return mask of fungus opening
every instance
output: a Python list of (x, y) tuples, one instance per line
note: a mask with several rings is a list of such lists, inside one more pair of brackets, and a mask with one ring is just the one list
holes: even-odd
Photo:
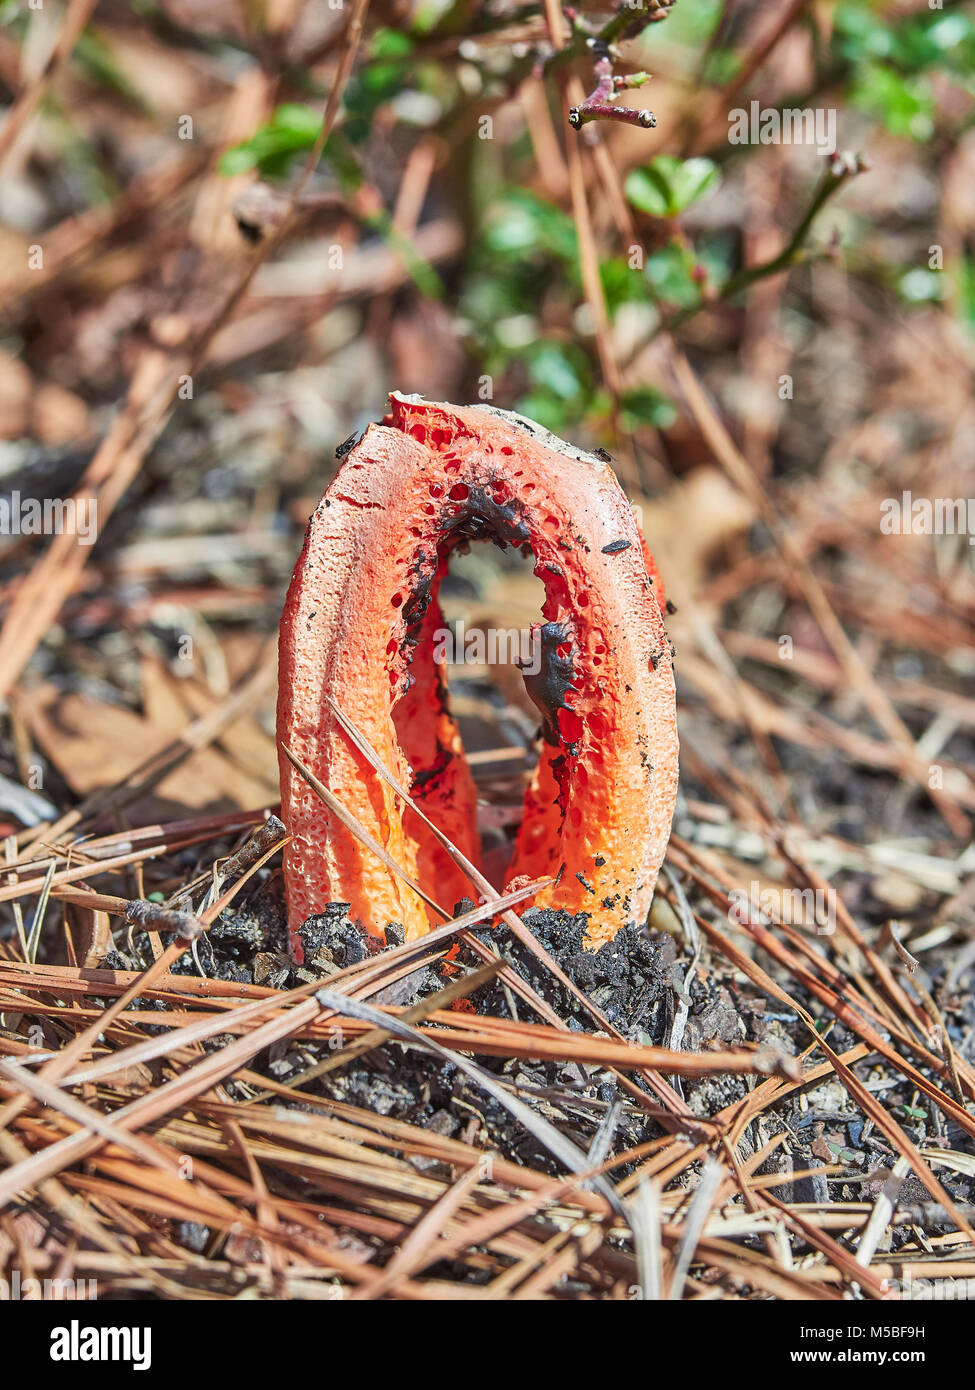
[[(529, 543), (515, 548), (487, 531), (475, 541), (459, 540), (440, 562), (440, 583), (434, 597), (439, 601), (443, 624), (423, 634), (433, 653), (416, 650), (409, 654), (410, 668), (432, 658), (444, 682), (440, 694), (456, 724), (466, 754), (472, 758), (477, 804), (475, 841), (480, 854), (477, 861), (492, 882), (503, 883), (514, 851), (524, 784), (529, 784), (539, 761), (543, 711), (538, 708), (531, 693), (532, 680), (541, 674), (545, 652), (540, 633), (544, 620), (545, 586), (535, 574), (536, 556)], [(393, 705), (392, 718), (401, 744), (414, 737), (409, 726), (418, 713), (408, 694)], [(480, 764), (476, 754), (502, 753), (507, 747), (511, 755)], [(485, 561), (493, 543), (504, 551), (489, 568)], [(557, 648), (559, 658), (569, 660), (572, 646), (563, 642)], [(398, 656), (398, 646), (393, 640), (387, 646), (387, 657)], [(489, 602), (487, 592), (501, 588), (499, 601)], [(507, 498), (492, 494), (499, 505)], [(442, 750), (430, 750), (442, 760)]]

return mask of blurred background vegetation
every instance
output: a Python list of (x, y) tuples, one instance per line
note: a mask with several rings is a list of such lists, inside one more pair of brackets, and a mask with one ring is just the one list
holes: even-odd
[[(816, 263), (826, 256), (847, 271), (847, 292), (904, 318), (936, 303), (970, 329), (975, 321), (975, 267), (968, 242), (975, 19), (967, 5), (857, 0), (762, 5), (733, 0), (680, 0), (660, 24), (634, 18), (635, 38), (620, 45), (619, 71), (646, 70), (653, 79), (631, 97), (659, 116), (654, 131), (599, 122), (577, 135), (566, 126), (565, 79), (589, 81), (585, 36), (613, 23), (603, 5), (585, 14), (558, 57), (544, 6), (497, 3), (370, 4), (355, 69), (307, 193), (321, 203), (286, 250), (284, 270), (256, 288), (265, 303), (286, 287), (279, 339), (242, 343), (237, 361), (276, 352), (278, 367), (321, 362), (352, 336), (366, 340), (375, 387), (362, 409), (377, 412), (387, 384), (403, 385), (403, 363), (379, 319), (422, 324), (408, 383), (473, 398), (482, 375), (490, 376), (496, 403), (522, 410), (557, 430), (611, 436), (616, 388), (621, 424), (666, 463), (676, 412), (647, 346), (673, 313), (697, 318), (688, 341), (716, 352), (739, 349), (744, 307), (738, 296), (716, 312), (712, 304), (764, 243), (788, 238), (807, 210), (823, 161), (814, 146), (730, 144), (728, 112), (757, 98), (764, 108), (827, 108), (837, 111), (839, 146), (868, 155), (873, 177), (835, 202), (810, 230), (799, 273), (780, 291), (789, 346), (811, 329)], [(152, 311), (174, 254), (218, 252), (207, 286), (248, 250), (212, 177), (219, 173), (237, 193), (255, 178), (287, 191), (315, 142), (353, 9), (352, 0), (168, 3), (69, 6), (91, 12), (55, 84), (44, 83), (28, 127), (4, 154), (4, 261), (19, 312), (6, 318), (4, 345), (95, 410), (125, 388), (125, 352), (66, 361), (73, 325), (121, 292), (112, 275), (50, 268), (40, 292), (22, 278), (22, 242), (85, 212), (116, 207), (137, 178), (152, 184), (174, 160), (205, 163), (206, 184), (169, 186), (114, 231), (115, 246), (138, 235), (157, 251), (141, 267), (115, 259), (127, 293), (142, 284)], [(0, 6), (0, 77), (10, 101), (22, 78), (43, 80), (43, 62), (59, 31), (62, 7), (7, 0)], [(608, 382), (595, 337), (601, 318), (584, 286), (564, 148), (569, 137), (581, 151), (611, 351), (620, 364), (618, 381)], [(357, 282), (358, 261), (383, 268), (393, 281), (379, 311), (368, 275)], [(315, 293), (348, 305), (313, 316), (306, 301)], [(175, 236), (189, 196), (196, 202), (185, 245)], [(351, 264), (343, 273), (326, 253), (334, 238)], [(944, 249), (938, 266), (928, 264), (935, 243)]]

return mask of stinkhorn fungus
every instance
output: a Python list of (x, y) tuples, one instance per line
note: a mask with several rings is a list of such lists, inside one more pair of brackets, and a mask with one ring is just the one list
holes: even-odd
[[(444, 625), (437, 594), (453, 549), (481, 538), (531, 552), (546, 595), (534, 637), (540, 645), (540, 668), (525, 683), (541, 715), (542, 753), (526, 795), (508, 881), (552, 877), (534, 904), (589, 914), (587, 944), (594, 949), (625, 925), (645, 920), (668, 839), (677, 789), (678, 759), (674, 679), (661, 580), (606, 455), (580, 452), (524, 418), (486, 406), (457, 407), (393, 393), (388, 416), (350, 447), (311, 520), (286, 601), (280, 633), (279, 738), (431, 897), (448, 908), (472, 893), (470, 883), (416, 814), (403, 806), (332, 714), (327, 697), (352, 721), (426, 814), (474, 864), (480, 863), (475, 789), (447, 698), (445, 668), (434, 659), (434, 635)], [(334, 816), (282, 752), (282, 814), (291, 834), (284, 865), (293, 947), (303, 921), (333, 901), (349, 902), (351, 918), (375, 936), (394, 920), (414, 939), (435, 925), (425, 904)]]

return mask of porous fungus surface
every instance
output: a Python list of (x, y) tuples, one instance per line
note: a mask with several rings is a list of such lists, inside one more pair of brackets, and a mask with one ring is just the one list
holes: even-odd
[[(674, 681), (660, 579), (608, 460), (581, 452), (518, 416), (485, 406), (457, 407), (393, 394), (389, 415), (350, 449), (310, 522), (284, 610), (280, 644), (279, 737), (431, 896), (449, 909), (471, 891), (470, 884), (412, 810), (405, 810), (337, 723), (324, 697), (331, 696), (434, 821), (475, 864), (479, 859), (475, 789), (447, 698), (444, 667), (433, 660), (435, 631), (444, 627), (437, 594), (452, 550), (477, 538), (529, 549), (545, 589), (542, 621), (534, 631), (542, 664), (525, 682), (542, 720), (542, 753), (526, 797), (508, 881), (551, 875), (556, 881), (536, 895), (537, 906), (589, 914), (588, 944), (594, 947), (646, 916), (667, 843), (676, 795), (678, 763)], [(373, 935), (398, 920), (413, 939), (440, 919), (336, 819), (281, 753), (282, 814), (293, 837), (284, 857), (292, 941), (305, 918), (337, 899)]]

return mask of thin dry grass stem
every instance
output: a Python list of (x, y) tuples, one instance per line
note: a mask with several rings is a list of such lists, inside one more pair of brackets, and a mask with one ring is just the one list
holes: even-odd
[(65, 10), (56, 42), (42, 67), (16, 94), (12, 105), (0, 130), (0, 171), (17, 141), (40, 104), (47, 90), (70, 55), (96, 6), (97, 0), (71, 0)]
[[(59, 1078), (62, 1086), (87, 1084), (136, 1066), (160, 1056), (168, 1056), (215, 1033), (246, 1029), (252, 1020), (271, 1009), (279, 1014), (314, 991), (316, 984), (305, 984), (286, 994), (275, 991), (260, 991), (260, 996), (244, 1004), (238, 1004), (235, 997), (226, 1000), (226, 1012), (207, 1013), (197, 1022), (176, 1028), (164, 1038), (150, 1039), (119, 1051)], [(370, 968), (361, 965), (351, 966), (331, 977), (332, 984), (346, 980), (355, 989), (378, 990), (386, 983), (393, 967), (393, 958), (404, 959), (417, 956), (427, 942), (406, 944), (387, 953)], [(436, 933), (438, 947), (466, 927), (482, 921), (493, 913), (493, 905), (475, 909)], [(121, 998), (127, 998), (141, 982), (143, 992), (154, 998), (174, 998), (173, 989), (197, 984), (188, 977), (169, 976), (166, 991), (155, 991), (139, 976), (129, 990), (120, 989)], [(107, 980), (97, 978), (108, 972), (89, 972), (96, 977), (82, 986), (86, 991), (103, 992), (111, 986)], [(504, 901), (519, 901), (537, 890), (537, 885), (530, 885), (509, 895)], [(45, 973), (42, 988), (57, 991), (57, 969)], [(213, 998), (208, 988), (205, 1002), (219, 1005), (222, 1001)], [(177, 1015), (167, 1014), (162, 1019), (176, 1021)], [(408, 968), (416, 969), (415, 960)], [(80, 972), (63, 972), (74, 976)]]
[(257, 670), (217, 708), (189, 724), (178, 739), (131, 771), (122, 785), (95, 792), (53, 824), (43, 823), (27, 831), (20, 837), (21, 849), (11, 862), (15, 867), (38, 839), (55, 841), (86, 819), (122, 810), (125, 806), (151, 790), (170, 772), (192, 754), (206, 747), (215, 740), (226, 726), (248, 711), (272, 689), (276, 673), (276, 643), (271, 643), (259, 661)]
[[(88, 1027), (80, 1032), (53, 1058), (42, 1067), (39, 1076), (44, 1082), (56, 1081), (68, 1071), (71, 1066), (94, 1047), (99, 1035), (137, 999), (145, 988), (168, 972), (169, 967), (186, 948), (187, 943), (178, 941), (172, 944), (157, 961)], [(0, 1130), (7, 1128), (28, 1102), (25, 1096), (11, 1102), (0, 1111)]]
[[(848, 681), (889, 738), (911, 760), (916, 752), (911, 734), (843, 628), (824, 590), (810, 568), (789, 527), (718, 416), (684, 353), (668, 338), (671, 367), (680, 390), (703, 437), (734, 484), (755, 504), (771, 533), (822, 632), (844, 670)], [(926, 777), (919, 775), (916, 782), (930, 797), (954, 833), (964, 838), (970, 831), (970, 823), (949, 794), (929, 787)]]
[[(334, 126), (346, 84), (358, 52), (368, 0), (355, 0), (346, 28), (346, 40), (335, 81), (329, 91), (321, 127), (302, 172), (293, 189), (284, 219), (268, 238), (259, 243), (233, 287), (198, 336), (191, 351), (173, 366), (166, 354), (147, 348), (139, 359), (123, 409), (90, 464), (74, 501), (95, 502), (102, 526), (140, 470), (149, 449), (159, 435), (175, 403), (182, 379), (192, 376), (205, 362), (210, 345), (244, 298), (260, 266), (285, 239), (293, 224), (301, 194), (317, 165), (324, 145)], [(92, 550), (67, 530), (56, 536), (17, 592), (0, 631), (0, 698), (9, 693), (79, 578)], [(83, 0), (75, 0), (74, 9), (83, 26), (86, 6)], [(69, 32), (72, 47), (77, 34)]]
[[(478, 870), (427, 816), (378, 755), (361, 732), (330, 697), (326, 696), (331, 711), (352, 742), (385, 781), (424, 822), (431, 830), (457, 865), (466, 873), (471, 881), (488, 900), (497, 900), (497, 892)], [(580, 1003), (599, 1025), (617, 1039), (621, 1039), (619, 1032), (593, 1003), (571, 980), (514, 913), (506, 912), (501, 917), (518, 940), (534, 954), (552, 974)], [(645, 1078), (666, 1106), (677, 1116), (690, 1117), (690, 1112), (683, 1100), (663, 1077), (648, 1072)], [(565, 1026), (546, 1008), (546, 1015), (560, 1026)], [(624, 1078), (623, 1082), (629, 1089), (633, 1084)], [(637, 1092), (642, 1102), (642, 1094)]]
[[(868, 1001), (857, 995), (841, 972), (811, 948), (801, 935), (779, 921), (775, 924), (787, 937), (798, 955), (802, 955), (812, 967), (802, 966), (773, 933), (757, 922), (743, 924), (747, 933), (849, 1027), (858, 1033), (939, 1104), (958, 1124), (975, 1137), (975, 1121), (962, 1106), (949, 1097), (898, 1053), (871, 1022), (871, 1018), (883, 1027), (892, 1029), (900, 1042), (937, 1073), (948, 1073), (947, 1063), (914, 1040), (908, 1031), (890, 1019), (877, 1015)], [(709, 897), (727, 913), (731, 901), (694, 869), (690, 853), (687, 861), (678, 854), (674, 860), (690, 874)], [(698, 924), (715, 939), (725, 940), (715, 928), (698, 917)], [(851, 997), (856, 1007), (845, 1002)], [(819, 978), (824, 973), (828, 983)], [(779, 990), (778, 997), (786, 997)]]
[(377, 1279), (372, 1284), (362, 1286), (351, 1298), (373, 1300), (392, 1290), (400, 1279), (410, 1276), (443, 1258), (441, 1250), (446, 1226), (465, 1202), (472, 1190), (482, 1178), (477, 1168), (471, 1168), (435, 1202), (416, 1225)]
[[(492, 961), (477, 970), (459, 977), (442, 989), (398, 1015), (400, 1023), (412, 1025), (422, 1021), (434, 1013), (449, 1008), (457, 999), (466, 998), (497, 975), (501, 963)], [(372, 1029), (355, 1043), (341, 1047), (337, 1054), (296, 1075), (291, 1081), (292, 1086), (299, 1087), (375, 1050), (392, 1037), (393, 1033), (384, 1027), (377, 1027)], [(342, 1026), (339, 1022), (336, 1026), (340, 1037)]]
[[(909, 1138), (819, 1034), (814, 1020), (801, 1005), (778, 985), (714, 927), (699, 916), (699, 925), (715, 946), (758, 985), (793, 1008), (814, 1036), (833, 1067), (839, 1080), (864, 1112), (869, 1116), (899, 1152), (907, 1158), (919, 1179), (968, 1239), (975, 1239), (975, 1235), (953, 1201)], [(937, 1104), (948, 1114), (971, 1123), (971, 1117), (923, 1077), (916, 1074)], [(863, 1023), (856, 1027), (856, 1015), (842, 1007), (838, 998), (833, 995), (835, 1012), (857, 1031), (865, 1031)], [(908, 1065), (876, 1035), (875, 1046), (902, 1070)]]
[[(339, 996), (323, 988), (316, 996), (326, 1007), (347, 1009), (353, 1017), (359, 1017), (381, 1028), (388, 1028), (393, 1035), (405, 1041), (414, 1041), (446, 1060), (452, 1061), (503, 1106), (540, 1142), (569, 1169), (578, 1173), (589, 1173), (586, 1155), (547, 1120), (498, 1083), (492, 1075), (478, 1067), (459, 1054), (452, 1054), (429, 1035), (422, 1034), (399, 1019), (389, 1019), (388, 1023), (373, 1009), (357, 1000), (339, 1004)], [(607, 1201), (612, 1209), (625, 1220), (626, 1213), (613, 1188), (601, 1177), (593, 1180), (597, 1190)]]
[(683, 1225), (683, 1231), (670, 1283), (669, 1297), (670, 1301), (682, 1299), (684, 1291), (684, 1283), (697, 1247), (725, 1176), (725, 1170), (710, 1157), (703, 1166), (699, 1184), (695, 1191)]
[(779, 43), (790, 31), (795, 23), (810, 6), (811, 0), (792, 0), (778, 13), (773, 13), (768, 26), (760, 31), (757, 39), (738, 67), (734, 76), (715, 96), (712, 108), (700, 121), (694, 120), (685, 148), (705, 147), (713, 137), (716, 128), (725, 130), (728, 110), (735, 106), (735, 98), (744, 91)]

